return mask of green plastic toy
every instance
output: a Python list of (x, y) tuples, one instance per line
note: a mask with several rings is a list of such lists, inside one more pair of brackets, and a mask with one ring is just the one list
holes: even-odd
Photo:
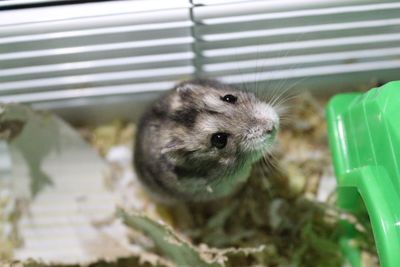
[[(332, 98), (327, 107), (328, 132), (333, 162), (338, 184), (338, 205), (342, 208), (357, 213), (366, 208), (370, 219), (378, 252), (381, 267), (400, 267), (400, 80), (386, 84), (378, 88), (374, 88), (365, 93), (358, 93), (340, 94)], [(352, 233), (350, 228), (346, 235), (342, 238), (341, 243), (343, 250), (353, 267), (361, 266), (359, 252), (353, 249), (349, 243)]]

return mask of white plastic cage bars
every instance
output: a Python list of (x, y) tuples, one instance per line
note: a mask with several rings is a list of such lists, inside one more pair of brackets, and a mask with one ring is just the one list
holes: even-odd
[[(8, 7), (0, 13), (0, 101), (31, 103), (38, 107), (59, 109), (71, 106), (95, 106), (101, 103), (119, 103), (127, 100), (141, 103), (143, 96), (168, 89), (178, 80), (196, 76), (215, 77), (227, 82), (237, 84), (257, 82), (266, 86), (284, 80), (291, 81), (300, 80), (304, 86), (324, 88), (333, 87), (340, 82), (352, 84), (373, 79), (400, 79), (400, 1), (348, 1), (305, 0), (301, 1), (285, 0), (280, 1), (208, 0), (176, 0), (172, 1), (152, 0), (110, 1), (12, 10), (13, 5), (18, 6), (18, 0), (1, 2), (0, 7)], [(51, 1), (56, 2), (75, 2), (71, 1)]]

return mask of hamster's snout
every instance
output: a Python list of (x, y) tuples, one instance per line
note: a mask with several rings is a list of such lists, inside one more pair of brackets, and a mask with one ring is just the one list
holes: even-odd
[(254, 113), (255, 127), (260, 131), (261, 131), (260, 135), (271, 135), (275, 134), (278, 128), (279, 124), (279, 117), (277, 113), (272, 106), (268, 104), (263, 102), (260, 102), (255, 105), (254, 109)]
[(276, 129), (275, 125), (273, 125), (270, 127), (265, 128), (264, 133), (265, 134), (271, 135), (275, 134), (276, 130)]
[(246, 131), (244, 132), (243, 141), (243, 149), (248, 152), (257, 154), (265, 152), (269, 150), (272, 145), (279, 127), (279, 118), (276, 111), (268, 104), (263, 102), (257, 102), (253, 107), (253, 115), (249, 114), (249, 118)]
[(249, 139), (253, 139), (262, 138), (274, 135), (276, 131), (276, 126), (272, 123), (274, 122), (268, 122), (270, 123), (263, 124), (259, 124), (249, 128), (246, 132), (246, 137)]

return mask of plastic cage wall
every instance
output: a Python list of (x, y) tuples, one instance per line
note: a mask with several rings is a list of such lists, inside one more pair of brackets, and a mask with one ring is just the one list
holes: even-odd
[[(360, 84), (378, 80), (400, 79), (400, 3), (396, 1), (348, 1), (305, 0), (301, 1), (197, 0), (180, 0), (82, 1), (29, 1), (9, 0), (0, 2), (0, 101), (29, 103), (38, 108), (52, 109), (71, 119), (107, 119), (117, 116), (135, 117), (138, 110), (161, 91), (169, 89), (176, 81), (196, 76), (214, 77), (229, 83), (257, 87), (261, 90), (288, 86), (314, 88), (323, 92), (333, 88), (353, 88)], [(103, 116), (95, 116), (101, 111)]]

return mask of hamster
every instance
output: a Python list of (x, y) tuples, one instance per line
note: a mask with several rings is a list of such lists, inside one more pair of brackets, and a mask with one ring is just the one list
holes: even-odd
[(144, 186), (156, 200), (169, 203), (177, 201), (198, 202), (218, 199), (229, 195), (239, 188), (245, 183), (250, 174), (252, 164), (262, 158), (272, 147), (279, 127), (279, 116), (273, 106), (260, 100), (251, 92), (241, 91), (229, 85), (212, 80), (196, 79), (179, 83), (175, 87), (153, 103), (140, 119), (136, 136), (134, 155), (134, 166), (141, 182)]

